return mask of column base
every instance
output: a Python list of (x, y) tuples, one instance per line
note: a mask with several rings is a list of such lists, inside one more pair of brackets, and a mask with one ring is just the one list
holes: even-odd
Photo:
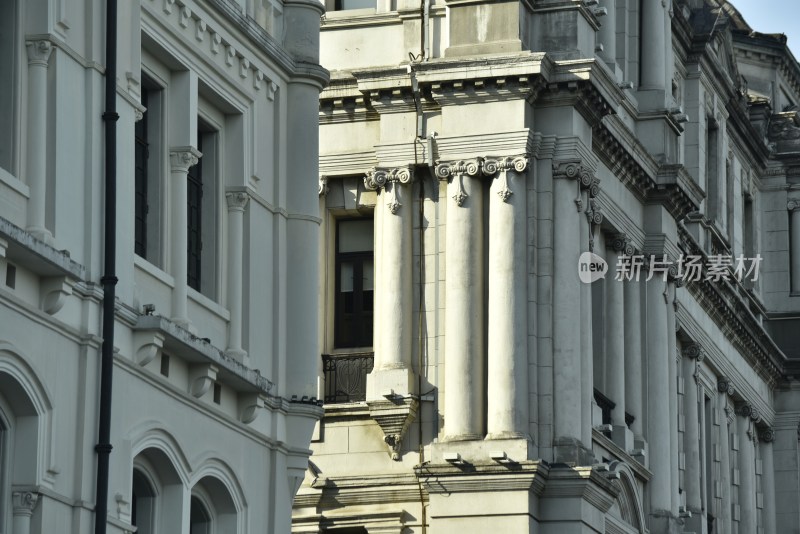
[(578, 438), (560, 437), (554, 440), (554, 463), (572, 466), (589, 466), (597, 462), (592, 451), (585, 446)]
[(48, 229), (41, 227), (36, 226), (33, 226), (26, 228), (26, 231), (34, 237), (39, 240), (52, 247), (55, 243), (52, 233)]
[(632, 431), (625, 425), (614, 425), (611, 434), (612, 441), (625, 451), (630, 453), (634, 448), (634, 436)]
[(193, 335), (195, 335), (199, 332), (197, 330), (188, 318), (180, 317), (171, 317), (170, 321), (187, 331)]
[(403, 397), (415, 394), (416, 390), (416, 378), (411, 369), (405, 367), (389, 368), (375, 368), (367, 377), (367, 388), (366, 397), (368, 401), (373, 400), (383, 400), (395, 397)]
[(240, 348), (229, 348), (225, 350), (225, 355), (246, 366), (250, 365), (249, 364), (249, 360), (247, 352)]
[(689, 508), (692, 517), (683, 517), (683, 532), (687, 534), (691, 533), (696, 534), (702, 534), (704, 531), (703, 527), (707, 520), (706, 519), (701, 511)]
[(640, 437), (634, 437), (633, 449), (629, 451), (629, 454), (643, 466), (647, 466), (648, 458), (648, 445), (644, 438)]
[(485, 440), (499, 440), (522, 439), (529, 439), (529, 436), (523, 433), (514, 431), (503, 431), (501, 432), (492, 432), (488, 434), (485, 438)]
[(680, 534), (682, 531), (683, 521), (675, 516), (669, 511), (658, 510), (650, 513), (650, 534)]

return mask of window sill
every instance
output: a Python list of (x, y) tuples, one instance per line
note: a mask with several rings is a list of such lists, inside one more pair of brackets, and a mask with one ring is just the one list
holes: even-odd
[(215, 301), (193, 289), (194, 288), (188, 287), (188, 297), (196, 304), (203, 307), (224, 321), (230, 321), (230, 312), (224, 307)]
[(0, 169), (0, 183), (2, 183), (26, 198), (30, 198), (30, 191), (29, 186), (25, 184), (14, 176), (1, 167)]
[(146, 259), (134, 254), (134, 265), (148, 274), (171, 288), (174, 288), (174, 278), (157, 266), (151, 263)]

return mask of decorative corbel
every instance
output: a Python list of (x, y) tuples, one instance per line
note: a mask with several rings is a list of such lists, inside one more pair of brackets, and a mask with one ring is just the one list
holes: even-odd
[(53, 315), (61, 309), (66, 301), (66, 298), (72, 294), (72, 289), (74, 285), (73, 281), (64, 276), (57, 276), (53, 277), (44, 278), (41, 283), (40, 298), (40, 305), (42, 310), (49, 315)]
[(195, 398), (200, 398), (207, 393), (216, 380), (219, 368), (212, 364), (191, 365), (189, 372), (190, 392)]
[(371, 418), (375, 420), (381, 428), (384, 434), (384, 440), (388, 447), (392, 460), (400, 461), (402, 440), (410, 425), (417, 415), (418, 401), (415, 397), (397, 397), (381, 400), (367, 401)]
[(320, 175), (318, 185), (318, 196), (322, 197), (326, 196), (329, 191), (328, 177), (324, 175)]
[(155, 331), (140, 331), (134, 333), (133, 340), (133, 345), (136, 351), (135, 356), (135, 360), (137, 364), (143, 367), (150, 363), (159, 353), (163, 348), (165, 338), (164, 335)]
[(254, 394), (240, 394), (239, 398), (240, 418), (241, 422), (248, 425), (255, 421), (259, 413), (259, 408), (264, 408), (265, 400), (262, 395)]

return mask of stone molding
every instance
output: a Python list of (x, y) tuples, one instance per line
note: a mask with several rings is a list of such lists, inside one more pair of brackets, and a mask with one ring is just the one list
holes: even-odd
[(249, 193), (245, 191), (229, 191), (225, 194), (229, 213), (230, 211), (244, 211), (249, 201), (250, 197)]
[(197, 164), (202, 155), (196, 148), (189, 146), (185, 146), (183, 147), (174, 147), (170, 149), (170, 163), (172, 172), (188, 172), (189, 168)]
[(30, 40), (26, 41), (26, 47), (29, 66), (42, 66), (46, 68), (48, 65), (48, 61), (52, 51), (52, 44), (49, 40), (42, 39), (38, 40)]

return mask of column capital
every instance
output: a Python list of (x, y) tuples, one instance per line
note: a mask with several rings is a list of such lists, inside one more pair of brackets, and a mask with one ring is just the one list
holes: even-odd
[(478, 157), (476, 158), (463, 160), (444, 162), (438, 163), (435, 168), (435, 175), (441, 180), (449, 180), (456, 176), (468, 175), (473, 177), (478, 175), (481, 169), (483, 162), (483, 158)]
[(702, 346), (697, 343), (691, 343), (683, 347), (682, 352), (683, 357), (691, 359), (695, 359), (699, 362), (703, 361), (705, 356), (705, 352), (702, 347)]
[[(599, 191), (599, 181), (594, 177), (594, 171), (582, 164), (581, 160), (571, 160), (553, 161), (553, 179), (574, 179), (578, 180), (582, 189), (590, 189), (590, 194), (592, 191), (592, 186), (595, 185)], [(596, 196), (596, 193), (590, 196)]]
[(29, 65), (35, 65), (47, 67), (49, 58), (52, 51), (52, 44), (49, 40), (41, 39), (39, 40), (30, 40), (26, 41), (26, 46)]
[(760, 430), (758, 434), (760, 441), (767, 443), (771, 443), (774, 441), (775, 435), (774, 431), (772, 427), (767, 427)]
[(241, 190), (237, 190), (235, 191), (227, 191), (225, 195), (229, 212), (232, 211), (244, 211), (250, 197), (249, 192)]
[(188, 172), (189, 168), (197, 164), (202, 155), (197, 149), (191, 146), (185, 146), (181, 147), (174, 147), (170, 148), (170, 163), (173, 171), (179, 171)]
[(796, 210), (800, 210), (800, 199), (789, 199), (787, 203), (787, 207), (788, 211), (792, 212)]
[(13, 492), (12, 496), (13, 506), (13, 516), (30, 516), (32, 515), (38, 501), (39, 495), (38, 493), (29, 491), (24, 491), (20, 492)]
[(728, 394), (726, 395), (732, 396), (735, 390), (735, 389), (730, 379), (724, 376), (718, 377), (717, 388), (718, 392)]
[(498, 179), (500, 184), (500, 189), (496, 192), (503, 202), (508, 202), (509, 199), (513, 192), (508, 186), (508, 181), (507, 172), (512, 171), (519, 173), (523, 173), (527, 169), (528, 161), (527, 156), (523, 155), (522, 156), (494, 158), (488, 157), (483, 161), (482, 170), (483, 174)]
[(385, 187), (387, 183), (397, 183), (406, 184), (411, 182), (414, 177), (413, 167), (408, 166), (402, 167), (387, 168), (383, 167), (375, 167), (367, 172), (364, 181), (365, 187), (369, 190), (378, 190)]
[(321, 196), (326, 196), (329, 191), (328, 177), (324, 175), (319, 176), (318, 195)]
[(633, 256), (636, 252), (636, 250), (627, 234), (623, 233), (615, 233), (617, 234), (612, 234), (609, 247), (618, 253), (622, 253), (627, 256)]
[(435, 169), (436, 175), (440, 180), (446, 180), (456, 178), (458, 179), (458, 189), (452, 197), (458, 207), (462, 207), (468, 196), (461, 181), (465, 175), (474, 177), (479, 174), (483, 162), (483, 158), (474, 158), (474, 159), (445, 162), (438, 164)]
[(748, 402), (744, 402), (736, 405), (736, 414), (743, 417), (748, 418), (754, 422), (757, 422), (761, 420), (760, 414), (754, 406)]
[(602, 224), (604, 217), (600, 207), (594, 198), (590, 198), (588, 203), (588, 207), (585, 213), (587, 217), (589, 224), (596, 225)]

